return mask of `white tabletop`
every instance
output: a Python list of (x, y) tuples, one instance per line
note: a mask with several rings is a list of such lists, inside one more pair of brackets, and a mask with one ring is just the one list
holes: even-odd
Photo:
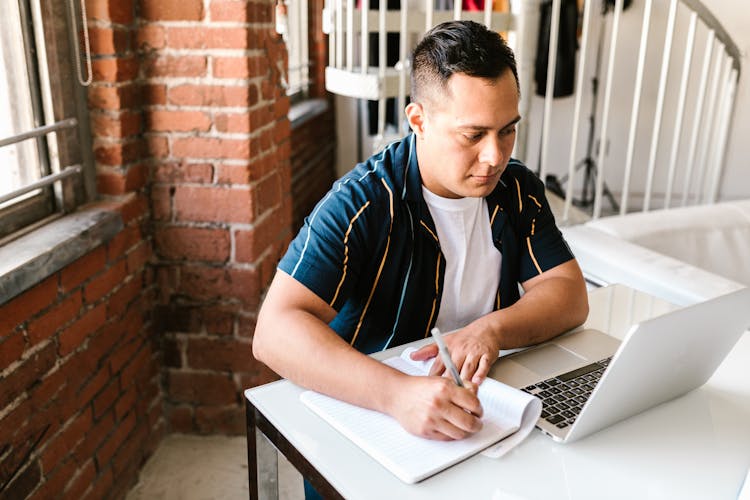
[[(406, 485), (305, 407), (299, 400), (301, 388), (285, 380), (246, 390), (245, 396), (325, 478), (346, 498), (361, 499), (406, 498), (435, 500), (440, 498), (547, 499), (561, 498), (570, 499), (664, 499), (736, 499), (750, 462), (750, 335), (745, 333), (713, 376), (705, 385), (676, 400), (663, 404), (574, 443), (559, 445), (536, 430), (522, 443), (503, 458), (493, 459), (477, 455), (415, 485)], [(590, 292), (590, 318), (584, 326), (599, 329), (621, 338), (632, 323), (666, 312), (674, 307), (666, 302), (617, 284)], [(400, 351), (402, 347), (376, 356), (386, 357)]]

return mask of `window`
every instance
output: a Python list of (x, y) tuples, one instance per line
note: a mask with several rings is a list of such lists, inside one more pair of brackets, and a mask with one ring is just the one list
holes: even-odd
[[(277, 4), (277, 31), (282, 34), (286, 43), (288, 55), (288, 65), (287, 94), (293, 102), (297, 102), (308, 97), (308, 92), (310, 84), (310, 68), (308, 26), (308, 0), (289, 0), (285, 3), (280, 0)], [(284, 20), (284, 10), (286, 14), (286, 20)]]
[[(3, 112), (0, 116), (0, 239), (25, 228), (33, 227), (38, 223), (71, 211), (77, 206), (93, 197), (93, 166), (84, 89), (78, 81), (76, 63), (77, 37), (71, 35), (81, 26), (80, 6), (57, 0), (6, 0), (0, 22), (0, 108)], [(71, 31), (74, 15), (78, 21)]]

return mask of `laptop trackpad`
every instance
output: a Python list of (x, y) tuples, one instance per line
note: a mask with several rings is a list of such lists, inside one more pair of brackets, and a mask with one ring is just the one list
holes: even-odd
[(557, 375), (570, 371), (587, 363), (586, 359), (575, 354), (555, 344), (552, 343), (543, 345), (537, 348), (524, 351), (516, 355), (511, 357), (512, 360), (545, 378), (548, 376)]

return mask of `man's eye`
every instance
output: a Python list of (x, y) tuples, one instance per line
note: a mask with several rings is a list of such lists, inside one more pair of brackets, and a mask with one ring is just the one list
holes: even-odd
[(470, 141), (475, 142), (482, 138), (483, 134), (482, 132), (478, 132), (480, 133), (472, 134), (464, 134), (465, 138)]
[(506, 136), (514, 134), (516, 132), (516, 128), (515, 127), (511, 127), (501, 131), (501, 135)]

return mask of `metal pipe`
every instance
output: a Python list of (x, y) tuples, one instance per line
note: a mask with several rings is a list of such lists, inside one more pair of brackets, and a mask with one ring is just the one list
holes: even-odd
[(693, 126), (688, 147), (687, 164), (683, 187), (681, 206), (687, 206), (690, 189), (692, 174), (695, 164), (699, 129), (702, 123), (701, 116), (703, 111), (708, 81), (708, 77), (712, 60), (712, 56), (714, 48), (715, 35), (712, 29), (707, 36), (706, 47), (704, 53), (703, 63), (696, 101), (696, 110), (694, 114)]
[(677, 0), (671, 0), (668, 19), (667, 32), (665, 38), (664, 47), (656, 108), (649, 155), (648, 168), (646, 180), (646, 187), (644, 195), (643, 210), (645, 212), (649, 211), (653, 185), (653, 178), (655, 173), (656, 159), (661, 128), (668, 76), (669, 64), (671, 57), (671, 48), (673, 40), (676, 17)]
[(49, 125), (38, 127), (16, 135), (5, 138), (0, 140), (0, 147), (2, 147), (18, 143), (28, 139), (40, 137), (53, 132), (64, 129), (73, 128), (77, 126), (78, 122), (76, 118), (67, 118)]
[(353, 72), (354, 56), (354, 43), (355, 39), (354, 32), (354, 13), (355, 7), (354, 0), (347, 0), (347, 7), (346, 18), (347, 23), (346, 50), (346, 67), (348, 72)]
[(701, 180), (701, 184), (704, 188), (701, 197), (701, 202), (706, 202), (709, 198), (713, 185), (706, 190), (706, 185), (703, 184), (703, 180), (706, 173), (711, 173), (711, 178), (720, 174), (721, 167), (715, 162), (720, 148), (719, 143), (722, 139), (724, 121), (730, 110), (726, 107), (729, 95), (721, 90), (729, 91), (729, 84), (732, 71), (732, 59), (725, 53), (724, 67), (719, 82), (715, 104), (716, 109), (711, 129), (712, 135), (708, 155), (706, 159), (706, 167)]
[(551, 126), (552, 106), (557, 58), (557, 48), (559, 28), (560, 13), (562, 0), (553, 0), (550, 27), (550, 37), (548, 49), (547, 79), (545, 93), (541, 152), (540, 153), (540, 171), (539, 176), (544, 183), (546, 178), (549, 150), (549, 135)]
[[(708, 131), (713, 130), (716, 113), (716, 100), (718, 93), (718, 85), (723, 67), (727, 58), (722, 43), (717, 46), (719, 52), (717, 58), (714, 68), (714, 72), (709, 90), (707, 113), (707, 117), (703, 123), (703, 130)], [(697, 166), (698, 181), (697, 185), (699, 190), (696, 194), (696, 200), (703, 200), (703, 186), (707, 165), (708, 154), (711, 148), (712, 136), (711, 132), (706, 132), (702, 137), (702, 147)]]
[(400, 135), (404, 119), (404, 111), (406, 99), (406, 88), (408, 64), (407, 55), (407, 37), (408, 15), (407, 0), (401, 1), (400, 23), (399, 53), (399, 61), (401, 65), (399, 73), (399, 85), (397, 103), (398, 110), (397, 115), (397, 134)]
[(7, 202), (34, 190), (42, 188), (52, 184), (55, 182), (79, 173), (83, 170), (81, 165), (74, 165), (65, 168), (65, 169), (58, 173), (45, 176), (34, 182), (0, 196), (0, 204)]
[(714, 172), (709, 198), (709, 203), (714, 203), (717, 201), (720, 177), (723, 170), (723, 164), (727, 143), (729, 127), (732, 117), (736, 96), (736, 92), (739, 76), (739, 71), (734, 67), (731, 72), (729, 87), (729, 94), (726, 101), (726, 107), (727, 111), (724, 121), (722, 125), (722, 129), (718, 145), (718, 149), (716, 157), (716, 163), (717, 167)]
[(385, 85), (387, 52), (386, 35), (386, 25), (387, 5), (385, 0), (380, 0), (379, 5), (378, 49), (378, 79), (379, 83), (378, 118), (378, 135), (381, 142), (384, 136), (386, 108)]
[(342, 69), (343, 65), (343, 51), (344, 49), (343, 44), (344, 40), (343, 27), (343, 0), (336, 0), (336, 29), (335, 27), (336, 35), (336, 68)]
[(361, 0), (360, 6), (361, 12), (361, 29), (360, 33), (361, 41), (361, 74), (366, 75), (369, 67), (369, 9), (370, 0)]
[(670, 207), (678, 153), (683, 125), (685, 106), (693, 53), (697, 20), (697, 13), (691, 13), (689, 29), (686, 44), (686, 49), (683, 62), (683, 68), (678, 100), (677, 107), (677, 113), (673, 132), (672, 145), (670, 156), (666, 189), (665, 194), (664, 208)]
[(573, 188), (575, 176), (576, 156), (581, 109), (582, 105), (583, 83), (586, 75), (587, 65), (587, 58), (586, 56), (589, 52), (589, 35), (592, 25), (592, 20), (593, 2), (585, 2), (583, 17), (583, 30), (580, 54), (581, 54), (576, 84), (574, 112), (572, 126), (571, 146), (569, 159), (568, 172), (568, 186), (565, 201), (563, 215), (563, 222), (568, 220), (573, 198)]
[(652, 8), (652, 0), (646, 0), (642, 28), (633, 99), (630, 126), (629, 130), (622, 192), (620, 206), (620, 214), (623, 215), (627, 213), (629, 194), (631, 175), (634, 158), (636, 136), (639, 119), (640, 103), (642, 93), (648, 38)]
[(599, 218), (601, 214), (601, 200), (603, 195), (604, 175), (604, 161), (606, 153), (606, 146), (613, 79), (615, 58), (616, 54), (620, 18), (623, 10), (623, 0), (616, 0), (615, 5), (615, 10), (610, 45), (609, 61), (608, 61), (604, 100), (600, 138), (601, 143), (597, 160), (596, 185), (595, 190), (593, 214), (594, 219)]

